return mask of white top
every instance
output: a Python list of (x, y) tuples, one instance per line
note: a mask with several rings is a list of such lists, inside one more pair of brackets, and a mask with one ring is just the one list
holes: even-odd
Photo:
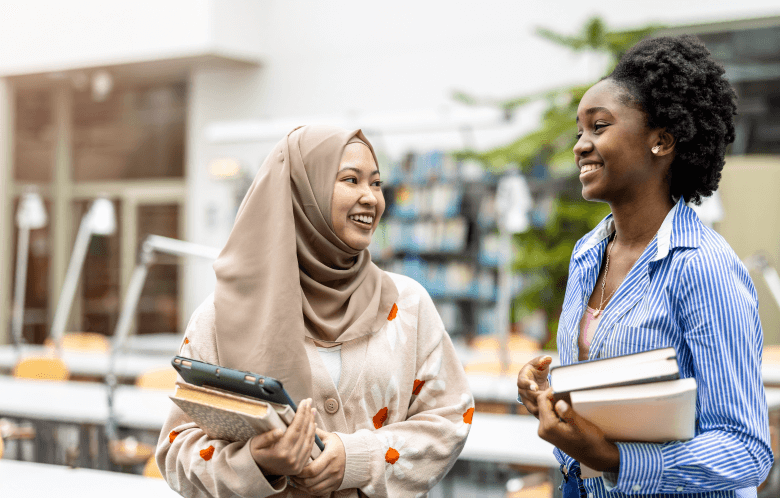
[(342, 362), (341, 353), (341, 345), (330, 347), (331, 348), (317, 347), (317, 350), (326, 368), (336, 387), (338, 387), (341, 373)]

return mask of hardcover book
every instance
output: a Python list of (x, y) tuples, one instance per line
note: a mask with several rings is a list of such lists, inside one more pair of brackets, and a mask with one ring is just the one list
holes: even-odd
[(550, 383), (557, 399), (568, 399), (568, 394), (574, 391), (656, 382), (679, 379), (679, 370), (674, 348), (664, 348), (632, 354), (577, 363), (569, 365), (552, 367), (550, 371)]
[[(679, 368), (674, 348), (664, 348), (634, 354), (555, 367), (550, 370), (550, 383), (556, 400), (565, 399), (578, 414), (600, 428), (608, 440), (616, 442), (663, 442), (692, 439), (695, 435), (696, 396), (697, 392), (696, 380), (692, 378), (680, 379)], [(582, 464), (582, 475), (587, 479), (601, 474)]]
[[(216, 388), (198, 386), (177, 381), (175, 393), (169, 398), (179, 407), (211, 438), (233, 442), (250, 440), (255, 435), (278, 428), (285, 429), (292, 421), (295, 415), (290, 406), (274, 403), (236, 394)], [(321, 453), (315, 443), (312, 452), (312, 459)]]

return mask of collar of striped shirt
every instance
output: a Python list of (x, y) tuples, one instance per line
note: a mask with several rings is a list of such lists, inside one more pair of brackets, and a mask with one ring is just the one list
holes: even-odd
[[(699, 247), (701, 225), (696, 222), (698, 218), (695, 212), (685, 204), (682, 197), (669, 212), (665, 218), (655, 237), (656, 243), (656, 254), (650, 261), (658, 261), (666, 257), (671, 249), (678, 247)], [(579, 260), (588, 252), (597, 247), (615, 231), (613, 216), (609, 214), (584, 240), (573, 256), (573, 260)]]

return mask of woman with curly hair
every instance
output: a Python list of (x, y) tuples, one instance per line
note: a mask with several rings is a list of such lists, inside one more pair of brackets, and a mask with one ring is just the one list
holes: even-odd
[[(577, 112), (578, 140), (574, 148), (584, 199), (609, 203), (612, 213), (575, 245), (557, 339), (562, 365), (674, 346), (683, 378), (693, 377), (697, 381), (696, 435), (691, 441), (662, 443), (614, 443), (563, 401), (553, 404), (547, 378), (551, 357), (539, 357), (526, 364), (518, 375), (519, 398), (540, 421), (539, 436), (554, 444), (564, 477), (564, 497), (648, 496), (753, 497), (772, 466), (766, 401), (761, 376), (762, 336), (755, 288), (744, 266), (722, 237), (703, 225), (687, 203), (699, 203), (718, 188), (727, 145), (734, 141), (735, 93), (703, 44), (692, 36), (648, 38), (625, 53), (612, 73), (585, 92)], [(587, 478), (582, 469), (602, 471), (601, 477)]]

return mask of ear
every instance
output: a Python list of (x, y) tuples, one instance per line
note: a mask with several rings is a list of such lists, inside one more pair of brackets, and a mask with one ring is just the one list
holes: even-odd
[(652, 154), (657, 157), (667, 156), (674, 153), (676, 144), (676, 138), (669, 133), (664, 128), (657, 131), (652, 147), (651, 148)]

